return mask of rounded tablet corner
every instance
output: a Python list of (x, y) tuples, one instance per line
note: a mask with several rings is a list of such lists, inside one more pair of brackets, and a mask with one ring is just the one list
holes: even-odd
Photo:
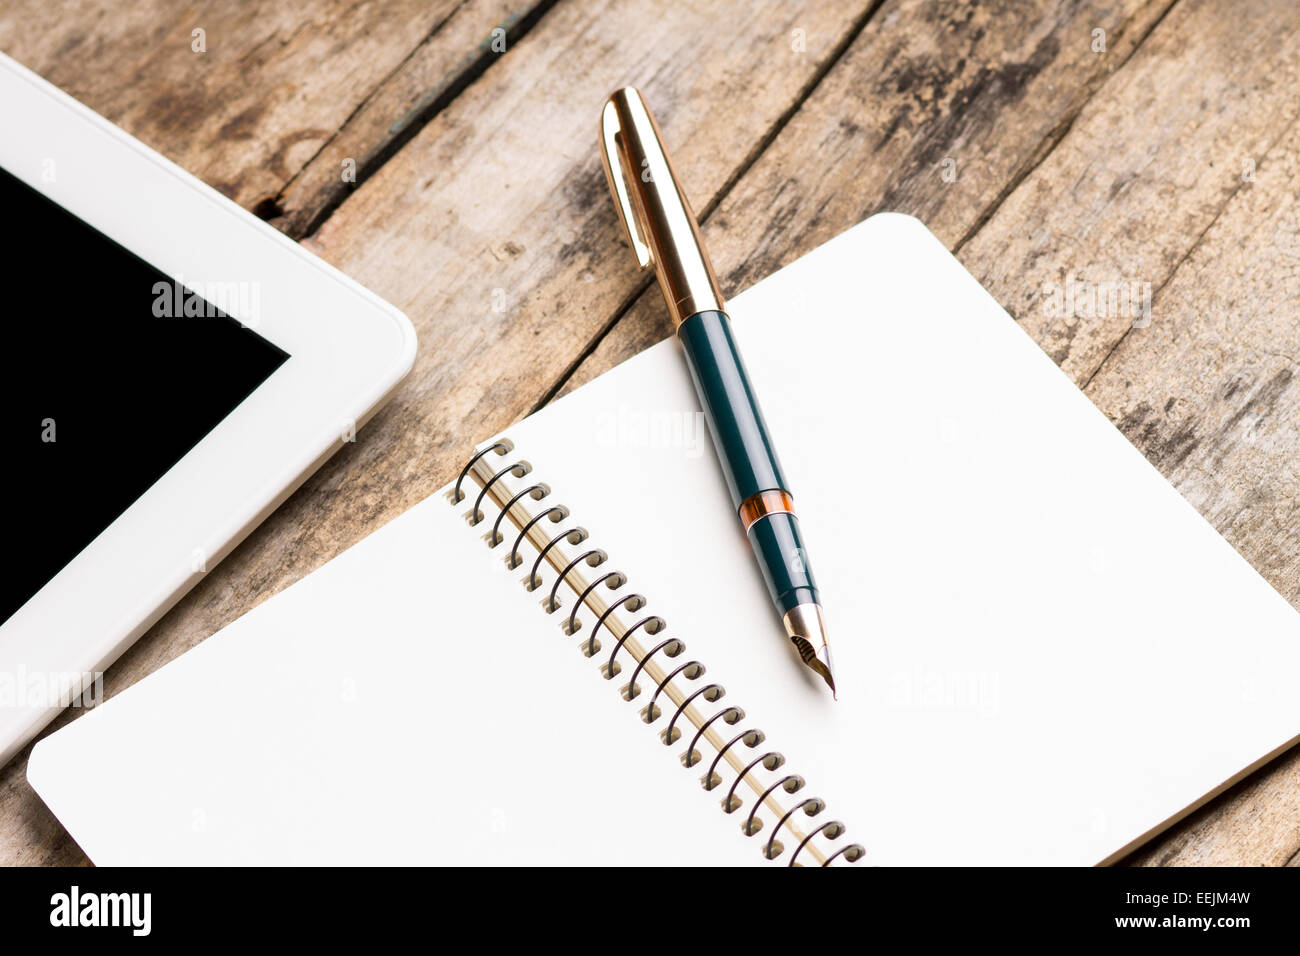
[(390, 315), (397, 324), (401, 341), (396, 363), (396, 376), (395, 383), (404, 380), (413, 368), (418, 349), (418, 336), (412, 323), (407, 315), (396, 307), (386, 303)]
[[(418, 348), (418, 337), (413, 324), (404, 312), (366, 288), (357, 284), (344, 275), (336, 273), (336, 277), (344, 280), (348, 287), (359, 294), (368, 306), (391, 323), (392, 330), (396, 332), (396, 341), (383, 347), (383, 353), (372, 367), (378, 376), (378, 394), (373, 394), (367, 412), (372, 412), (386, 402), (396, 388), (412, 371)], [(372, 329), (376, 335), (380, 333), (375, 322)], [(331, 272), (335, 272), (326, 263), (321, 262)], [(307, 255), (312, 255), (309, 251), (303, 250)]]

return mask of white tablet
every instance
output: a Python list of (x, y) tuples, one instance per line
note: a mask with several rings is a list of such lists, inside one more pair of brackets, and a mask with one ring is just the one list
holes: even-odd
[(414, 362), (415, 332), (402, 314), (270, 227), (11, 60), (0, 54), (0, 201), (9, 241), (0, 263), (4, 361), (0, 384), (0, 487), (5, 515), (5, 565), (0, 576), (0, 765), (10, 757), (346, 440), (391, 392)]

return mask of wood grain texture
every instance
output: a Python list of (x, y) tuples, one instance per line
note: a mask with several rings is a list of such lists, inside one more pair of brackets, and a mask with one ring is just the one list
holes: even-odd
[[(529, 9), (524, 0), (387, 0), (358, 4), (340, 0), (203, 4), (164, 0), (127, 4), (9, 0), (0, 9), (0, 49), (249, 209), (270, 201), (344, 128), (346, 148), (357, 157), (369, 156), (395, 134), (377, 119), (384, 108), (392, 110), (390, 124), (398, 122), (420, 96), (416, 83), (432, 75), (448, 85), (457, 66), (466, 67), (480, 41), (496, 24)], [(205, 53), (193, 50), (195, 29), (204, 30)]]
[[(408, 57), (365, 99), (302, 169), (286, 184), (274, 201), (278, 215), (271, 222), (296, 239), (310, 233), (364, 180), (472, 81), (480, 76), (552, 5), (551, 0), (469, 0), (455, 7)], [(343, 174), (347, 163), (353, 164), (355, 179), (345, 179)]]
[[(339, 552), (452, 478), (466, 447), (669, 333), (658, 292), (632, 271), (596, 159), (596, 118), (606, 93), (626, 81), (642, 87), (661, 118), (727, 291), (736, 291), (880, 209), (920, 216), (1166, 475), (1292, 603), (1300, 602), (1296, 509), (1300, 343), (1288, 310), (1300, 281), (1300, 218), (1295, 197), (1300, 50), (1292, 42), (1300, 11), (1290, 0), (1096, 0), (934, 4), (915, 0), (687, 5), (658, 0), (498, 0), (197, 4), (149, 0), (127, 9), (13, 0), (0, 11), (0, 47), (39, 72), (294, 236), (412, 315), (422, 341), (415, 371), (394, 401), (110, 670), (105, 691), (112, 696)], [(1300, 753), (1289, 752), (1130, 858), (1133, 864), (1300, 863)], [(85, 858), (24, 782), (26, 752), (0, 771), (0, 863), (77, 863)], [(1049, 316), (1044, 297), (1072, 272), (1078, 282), (1117, 278), (1152, 284), (1151, 324), (1134, 329), (1131, 315)], [(190, 52), (190, 29), (207, 29), (208, 54)], [(338, 176), (346, 158), (359, 162), (356, 188)], [(505, 53), (490, 47), (496, 26), (509, 34)]]
[(1300, 6), (1280, 0), (1243, 6), (1220, 0), (1183, 0), (1144, 44), (1132, 63), (1101, 90), (1056, 149), (1000, 207), (997, 215), (960, 252), (965, 264), (1077, 383), (1085, 383), (1134, 321), (1129, 315), (1054, 316), (1043, 294), (1048, 285), (1063, 286), (1071, 274), (1077, 282), (1119, 280), (1150, 283), (1154, 295), (1244, 182), (1243, 173), (1283, 135), (1300, 108), (1296, 90), (1300, 51), (1292, 36), (1300, 23)]
[[(765, 152), (703, 224), (703, 231), (724, 291), (739, 291), (879, 210), (916, 214), (949, 247), (958, 245), (994, 207), (1003, 193), (1033, 166), (1085, 104), (1094, 88), (1120, 66), (1168, 6), (1168, 0), (1059, 4), (1051, 0), (961, 6), (956, 16), (951, 8), (924, 2), (887, 3)], [(559, 390), (567, 392), (671, 333), (659, 291), (650, 287)], [(1106, 32), (1106, 52), (1093, 52), (1094, 29)]]

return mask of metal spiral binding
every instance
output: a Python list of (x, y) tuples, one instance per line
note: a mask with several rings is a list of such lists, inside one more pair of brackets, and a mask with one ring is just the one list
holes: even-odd
[[(773, 773), (785, 765), (785, 755), (771, 750), (749, 760), (741, 755), (764, 742), (764, 731), (750, 727), (725, 740), (720, 730), (746, 720), (742, 708), (728, 704), (706, 714), (706, 707), (722, 700), (727, 692), (719, 682), (700, 682), (706, 671), (703, 664), (692, 659), (673, 668), (673, 661), (686, 651), (686, 643), (675, 636), (644, 647), (636, 635), (657, 636), (669, 626), (662, 617), (650, 613), (627, 626), (618, 612), (636, 613), (647, 605), (646, 597), (636, 593), (619, 594), (629, 581), (621, 571), (602, 571), (608, 554), (594, 547), (571, 555), (564, 546), (584, 543), (589, 535), (581, 526), (562, 526), (571, 513), (561, 504), (547, 504), (534, 513), (527, 505), (546, 501), (552, 491), (539, 481), (515, 490), (509, 480), (526, 478), (533, 468), (526, 460), (515, 460), (498, 469), (493, 461), (514, 452), (514, 445), (507, 438), (479, 449), (463, 468), (448, 498), (455, 507), (467, 499), (466, 479), (479, 488), (466, 519), (473, 526), (487, 521), (483, 508), (488, 502), (500, 509), (484, 541), (493, 550), (505, 545), (502, 523), (507, 520), (519, 530), (504, 562), (512, 570), (524, 565), (521, 549), (527, 541), (537, 554), (523, 582), (526, 590), (547, 592), (541, 606), (547, 615), (562, 610), (561, 587), (566, 586), (577, 600), (558, 623), (563, 634), (576, 636), (583, 626), (577, 612), (586, 608), (596, 621), (577, 646), (588, 658), (603, 650), (597, 634), (603, 629), (614, 643), (599, 672), (610, 681), (623, 671), (619, 656), (635, 665), (621, 695), (629, 702), (640, 698), (653, 685), (648, 704), (639, 712), (643, 723), (659, 723), (671, 702), (674, 710), (659, 737), (666, 746), (673, 746), (684, 736), (680, 724), (695, 729), (680, 762), (689, 769), (706, 760), (700, 749), (706, 743), (714, 754), (700, 784), (711, 792), (726, 783), (721, 771), (729, 767), (733, 776), (720, 807), (729, 815), (743, 808), (742, 785), (750, 789), (755, 797), (740, 827), (746, 837), (754, 837), (765, 827), (758, 810), (766, 809), (777, 822), (759, 848), (766, 860), (786, 859), (789, 866), (799, 866), (801, 853), (823, 867), (839, 861), (855, 863), (866, 855), (859, 843), (838, 844), (846, 826), (837, 820), (817, 823), (827, 804), (818, 797), (807, 797), (787, 807), (778, 798), (803, 790), (804, 778), (788, 773), (767, 784), (758, 779), (758, 770)], [(778, 837), (784, 829), (797, 843), (790, 853)], [(541, 572), (545, 564), (557, 575), (548, 590)], [(802, 817), (810, 821), (807, 830), (799, 825)], [(586, 569), (598, 574), (588, 582)]]

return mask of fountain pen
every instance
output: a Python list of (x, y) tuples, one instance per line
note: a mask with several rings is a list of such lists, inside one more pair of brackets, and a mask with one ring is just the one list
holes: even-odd
[(821, 676), (834, 694), (835, 687), (824, 615), (802, 540), (792, 497), (736, 343), (712, 266), (703, 246), (696, 219), (674, 173), (657, 124), (638, 90), (628, 87), (616, 91), (605, 104), (600, 122), (603, 167), (626, 234), (641, 269), (653, 266), (703, 408), (733, 502), (789, 637), (804, 664)]

